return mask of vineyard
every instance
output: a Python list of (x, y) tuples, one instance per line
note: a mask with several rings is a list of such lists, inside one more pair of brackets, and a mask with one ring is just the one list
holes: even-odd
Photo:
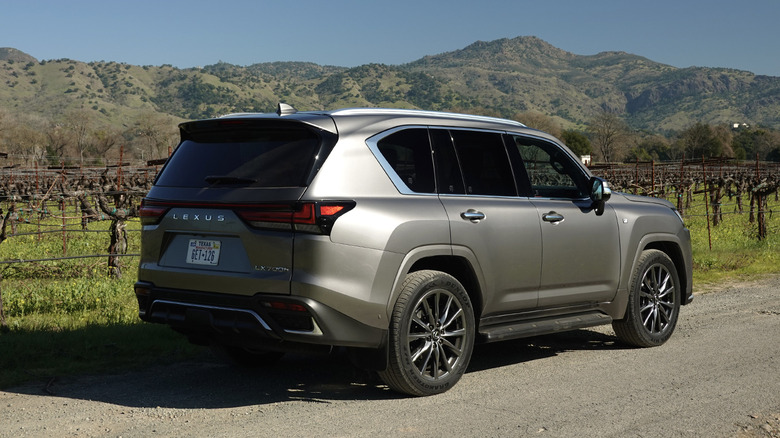
[[(123, 257), (138, 257), (140, 225), (137, 219), (140, 200), (149, 190), (163, 160), (152, 161), (140, 166), (122, 162), (121, 157), (118, 163), (102, 167), (61, 166), (24, 168), (13, 166), (0, 169), (0, 272), (0, 328), (6, 328), (6, 312), (3, 305), (3, 278), (24, 278), (37, 279), (60, 276), (67, 277), (92, 276), (122, 278)], [(12, 315), (28, 311), (35, 312), (44, 302), (28, 292), (26, 298), (12, 303), (8, 309)], [(137, 235), (128, 239), (128, 233)]]
[(777, 206), (780, 181), (780, 163), (756, 162), (738, 162), (731, 159), (683, 160), (676, 162), (639, 162), (632, 164), (593, 166), (591, 172), (608, 180), (614, 191), (664, 198), (673, 202), (684, 217), (688, 218), (703, 205), (708, 230), (719, 225), (724, 220), (724, 214), (745, 215), (749, 224), (755, 224), (757, 240), (765, 240), (771, 232), (777, 233), (778, 229), (770, 230), (767, 219), (774, 213), (769, 204), (772, 198)]
[[(182, 343), (177, 334), (158, 325), (140, 323), (133, 291), (140, 249), (140, 222), (137, 217), (140, 200), (148, 191), (164, 159), (141, 164), (122, 162), (121, 155), (118, 162), (102, 167), (55, 166), (34, 168), (10, 167), (0, 169), (0, 351), (0, 388), (34, 378), (111, 370), (131, 364), (158, 363), (163, 358), (174, 361), (200, 354), (198, 350)], [(608, 179), (615, 190), (667, 198), (678, 206), (692, 235), (694, 258), (694, 283), (697, 291), (705, 284), (740, 276), (777, 272), (780, 265), (780, 220), (777, 216), (780, 167), (777, 163), (749, 163), (720, 160), (703, 161), (653, 162), (592, 167), (593, 172)]]
[[(140, 200), (149, 190), (163, 160), (152, 161), (142, 165), (123, 163), (120, 157), (119, 162), (103, 167), (70, 167), (65, 165), (40, 168), (11, 167), (0, 169), (0, 304), (0, 328), (6, 327), (5, 312), (14, 315), (37, 310), (28, 303), (45, 301), (34, 297), (32, 291), (25, 292), (26, 299), (12, 302), (3, 310), (3, 279), (90, 275), (96, 273), (119, 280), (123, 274), (123, 258), (130, 257), (134, 264), (140, 250), (138, 234), (140, 227), (137, 217)], [(593, 173), (609, 180), (613, 190), (668, 199), (675, 204), (691, 229), (706, 226), (709, 251), (713, 249), (712, 232), (724, 222), (724, 217), (731, 218), (750, 232), (740, 234), (734, 239), (754, 239), (759, 242), (779, 233), (777, 221), (770, 221), (778, 205), (779, 163), (754, 162), (750, 163), (719, 159), (670, 162), (642, 162), (592, 167)], [(28, 246), (39, 249), (26, 257)], [(88, 233), (101, 237), (83, 238)], [(15, 246), (3, 243), (19, 240)]]

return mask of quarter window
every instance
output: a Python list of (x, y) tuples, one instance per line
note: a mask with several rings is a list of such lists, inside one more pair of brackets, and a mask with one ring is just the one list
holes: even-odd
[(378, 149), (400, 180), (404, 184), (413, 192), (422, 193), (435, 193), (435, 188), (433, 170), (433, 162), (427, 128), (410, 128), (392, 134), (384, 138), (377, 143)]

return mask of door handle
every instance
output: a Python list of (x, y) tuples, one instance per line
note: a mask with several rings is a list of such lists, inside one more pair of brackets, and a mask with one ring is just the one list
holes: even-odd
[(462, 212), (460, 215), (462, 219), (467, 220), (474, 222), (477, 222), (485, 218), (485, 214), (479, 211), (473, 210), (474, 209), (470, 209), (465, 212)]
[(564, 220), (564, 216), (554, 211), (551, 211), (551, 212), (543, 214), (542, 217), (543, 221), (550, 222), (555, 224), (556, 223), (562, 222)]

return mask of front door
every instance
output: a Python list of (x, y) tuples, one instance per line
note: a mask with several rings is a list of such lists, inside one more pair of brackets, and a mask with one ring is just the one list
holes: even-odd
[(620, 262), (618, 226), (615, 212), (607, 205), (602, 214), (597, 214), (589, 197), (588, 175), (561, 147), (547, 140), (516, 135), (509, 136), (522, 161), (523, 169), (530, 184), (530, 199), (536, 208), (538, 221), (541, 227), (542, 249), (542, 262), (538, 306), (543, 307), (610, 301), (616, 293), (620, 274)]

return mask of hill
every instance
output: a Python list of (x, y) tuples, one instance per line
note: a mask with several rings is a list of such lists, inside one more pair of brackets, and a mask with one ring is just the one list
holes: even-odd
[(358, 106), (381, 106), (463, 111), (514, 118), (525, 111), (551, 115), (565, 127), (582, 127), (601, 108), (620, 114), (633, 128), (662, 134), (680, 130), (696, 122), (715, 124), (740, 122), (780, 129), (780, 78), (721, 68), (677, 68), (624, 52), (604, 52), (590, 56), (574, 55), (532, 36), (473, 43), (461, 50), (428, 56), (405, 65), (370, 64), (351, 68), (296, 62), (279, 62), (240, 66), (221, 63), (200, 68), (180, 69), (169, 66), (137, 66), (112, 62), (85, 63), (67, 59), (40, 61), (16, 49), (0, 48), (0, 107), (16, 113), (27, 113), (53, 119), (74, 108), (92, 112), (96, 118), (114, 126), (128, 126), (128, 121), (145, 113), (156, 113), (183, 119), (210, 117), (231, 112), (272, 111), (279, 100), (305, 110)]

